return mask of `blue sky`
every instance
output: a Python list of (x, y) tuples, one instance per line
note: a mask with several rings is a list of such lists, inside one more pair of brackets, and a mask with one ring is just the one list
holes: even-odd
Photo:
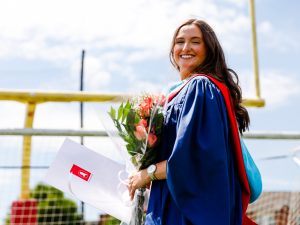
[[(252, 70), (251, 32), (248, 0), (188, 0), (184, 1), (164, 0), (136, 0), (120, 1), (116, 0), (104, 1), (75, 1), (65, 0), (39, 1), (35, 0), (21, 1), (12, 0), (8, 1), (0, 0), (0, 89), (67, 90), (79, 90), (80, 57), (82, 48), (86, 50), (85, 73), (85, 91), (140, 93), (142, 91), (160, 91), (170, 82), (178, 80), (178, 74), (169, 64), (168, 53), (171, 38), (174, 30), (185, 19), (194, 17), (206, 20), (215, 30), (224, 49), (228, 64), (232, 68), (240, 75), (244, 97), (254, 96)], [(249, 109), (251, 117), (251, 131), (299, 131), (300, 123), (299, 118), (300, 83), (299, 68), (300, 32), (298, 27), (300, 3), (295, 0), (285, 1), (255, 0), (262, 97), (266, 100), (266, 107)], [(262, 157), (290, 152), (299, 145), (299, 141), (254, 141), (246, 140), (263, 174), (266, 190), (276, 186), (280, 189), (290, 189), (289, 185), (298, 175), (297, 167), (290, 159), (273, 161), (262, 161)], [(36, 113), (34, 127), (43, 128), (79, 128), (78, 104), (41, 104)], [(7, 102), (0, 102), (0, 128), (9, 128), (22, 127), (24, 119), (24, 107), (21, 103)], [(101, 126), (97, 114), (100, 107), (86, 106), (85, 128), (96, 129)], [(0, 151), (8, 146), (2, 141), (0, 145)], [(10, 143), (10, 149), (17, 148)], [(7, 157), (14, 157), (7, 152)], [(97, 144), (91, 145), (97, 148)]]

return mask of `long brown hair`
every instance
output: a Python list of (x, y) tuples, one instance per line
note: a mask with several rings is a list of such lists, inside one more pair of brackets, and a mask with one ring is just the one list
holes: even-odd
[(194, 73), (203, 73), (212, 76), (217, 79), (224, 83), (228, 88), (230, 92), (233, 102), (236, 116), (239, 127), (240, 132), (244, 131), (249, 128), (250, 120), (249, 115), (247, 109), (241, 105), (242, 99), (242, 93), (241, 89), (239, 85), (239, 81), (238, 76), (235, 71), (227, 67), (223, 50), (219, 42), (215, 33), (211, 27), (205, 22), (201, 20), (194, 19), (190, 19), (178, 27), (175, 32), (172, 41), (171, 48), (169, 56), (171, 62), (178, 71), (179, 67), (176, 63), (174, 59), (173, 50), (175, 44), (175, 40), (180, 30), (183, 26), (188, 25), (195, 24), (199, 28), (202, 33), (203, 39), (206, 49), (206, 57), (203, 63), (202, 63), (195, 69)]

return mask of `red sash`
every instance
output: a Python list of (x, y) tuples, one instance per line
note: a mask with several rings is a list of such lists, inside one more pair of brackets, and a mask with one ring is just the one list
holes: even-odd
[(238, 169), (238, 173), (240, 180), (242, 188), (242, 198), (243, 220), (243, 225), (251, 225), (256, 224), (246, 216), (246, 211), (249, 203), (250, 197), (250, 190), (247, 176), (245, 168), (244, 163), (240, 141), (239, 135), (234, 108), (229, 90), (225, 85), (216, 79), (210, 76), (203, 74), (196, 74), (191, 77), (186, 83), (182, 85), (182, 87), (175, 92), (171, 93), (168, 98), (168, 102), (170, 102), (183, 88), (187, 83), (197, 76), (202, 76), (206, 77), (216, 85), (221, 92), (224, 98), (225, 104), (227, 109), (227, 113), (230, 125), (230, 133), (231, 135), (234, 154), (234, 158)]

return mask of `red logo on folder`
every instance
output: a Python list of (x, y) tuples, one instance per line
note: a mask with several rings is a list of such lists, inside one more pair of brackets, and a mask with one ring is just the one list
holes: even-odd
[(71, 173), (76, 176), (86, 181), (88, 181), (90, 179), (91, 175), (92, 174), (88, 171), (74, 164), (73, 165), (70, 171), (70, 173)]

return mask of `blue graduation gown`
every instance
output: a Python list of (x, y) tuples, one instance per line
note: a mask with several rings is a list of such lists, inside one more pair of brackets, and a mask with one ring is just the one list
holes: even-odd
[(223, 97), (218, 88), (207, 78), (202, 76), (199, 76), (192, 79), (167, 105), (162, 137), (159, 149), (159, 161), (167, 160), (167, 180), (152, 181), (151, 191), (145, 225), (238, 225), (242, 224), (242, 199), (241, 188), (234, 162), (229, 133), (229, 124), (227, 116), (226, 108)]

